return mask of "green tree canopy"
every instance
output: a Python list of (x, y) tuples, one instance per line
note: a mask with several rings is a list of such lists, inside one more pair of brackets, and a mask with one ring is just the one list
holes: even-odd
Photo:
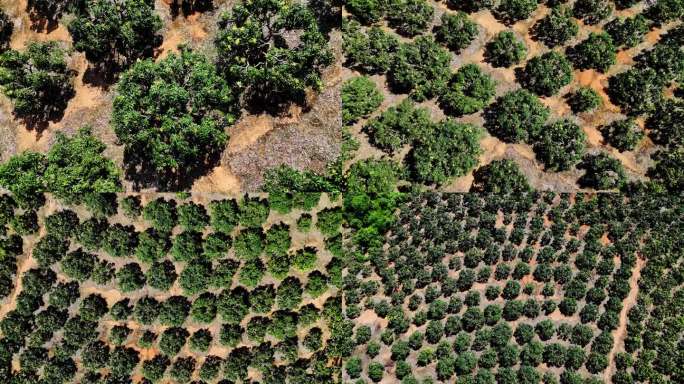
[(515, 161), (507, 159), (495, 160), (488, 164), (477, 169), (474, 173), (474, 180), (471, 187), (471, 191), (483, 193), (507, 193), (518, 194), (528, 192), (532, 190), (526, 178)]
[(612, 39), (609, 34), (604, 32), (600, 33), (590, 33), (589, 37), (575, 46), (568, 49), (568, 56), (576, 67), (583, 70), (588, 69), (594, 69), (603, 73), (607, 71), (612, 65), (616, 63), (616, 48), (613, 43)]
[(124, 146), (129, 178), (142, 182), (139, 177), (151, 172), (161, 188), (177, 188), (192, 182), (194, 177), (216, 161), (227, 141), (226, 128), (234, 122), (237, 116), (237, 99), (233, 89), (219, 75), (205, 56), (183, 49), (179, 54), (171, 54), (158, 62), (150, 60), (139, 61), (123, 74), (117, 88), (118, 94), (114, 101), (112, 121), (116, 135)]
[(537, 137), (541, 133), (543, 126), (550, 114), (549, 108), (543, 105), (537, 96), (530, 92), (524, 89), (509, 92), (498, 98), (488, 109), (485, 113), (485, 128), (493, 135), (507, 142), (529, 142)]
[(444, 13), (441, 17), (441, 24), (435, 30), (436, 40), (443, 44), (453, 52), (458, 53), (469, 46), (479, 33), (477, 24), (472, 21), (465, 12), (459, 12), (455, 13)]
[(343, 124), (353, 124), (359, 119), (367, 116), (378, 108), (383, 101), (384, 97), (375, 84), (367, 77), (363, 76), (359, 76), (346, 81), (341, 90), (342, 106), (342, 118)]
[(518, 39), (512, 31), (501, 31), (491, 40), (487, 43), (484, 55), (484, 59), (494, 67), (509, 67), (519, 63), (524, 60), (527, 54), (527, 49), (524, 43)]
[(575, 19), (573, 19), (572, 11), (567, 7), (562, 5), (553, 7), (550, 13), (534, 25), (532, 31), (534, 38), (542, 42), (547, 46), (551, 48), (564, 44), (577, 35), (579, 31), (579, 27)]
[(430, 37), (424, 36), (419, 36), (411, 42), (401, 44), (388, 72), (388, 81), (393, 90), (400, 93), (408, 93), (419, 102), (437, 95), (445, 86), (450, 74), (449, 66), (451, 58), (449, 52), (444, 49)]
[(561, 53), (554, 51), (550, 51), (533, 58), (529, 60), (523, 70), (519, 72), (518, 80), (523, 87), (541, 96), (551, 96), (555, 94), (564, 86), (569, 84), (572, 79), (572, 66), (566, 57)]
[(453, 177), (465, 175), (477, 165), (481, 151), (479, 141), (484, 133), (478, 127), (468, 124), (459, 123), (452, 119), (448, 119), (436, 124), (433, 130), (430, 134), (421, 135), (416, 141), (412, 150), (406, 159), (413, 179), (428, 184), (441, 184)]
[[(333, 63), (334, 58), (326, 37), (319, 29), (314, 12), (304, 3), (295, 3), (277, 0), (275, 1), (247, 1), (238, 3), (229, 11), (221, 16), (219, 23), (219, 29), (215, 42), (218, 53), (218, 66), (232, 84), (244, 88), (250, 104), (279, 107), (290, 102), (304, 102), (306, 90), (311, 88), (317, 90), (322, 86), (321, 71)], [(298, 39), (287, 38), (293, 33), (299, 35)]]
[(0, 85), (4, 94), (13, 101), (13, 110), (15, 115), (26, 120), (29, 125), (33, 126), (60, 119), (63, 114), (68, 102), (74, 95), (73, 80), (74, 72), (68, 68), (66, 57), (66, 51), (56, 41), (29, 43), (24, 51), (8, 50), (0, 54)]
[(107, 0), (92, 0), (83, 2), (83, 9), (76, 13), (75, 19), (67, 25), (73, 41), (74, 47), (77, 51), (84, 52), (88, 60), (99, 65), (104, 64), (110, 68), (114, 65), (126, 67), (139, 59), (152, 56), (154, 48), (161, 44), (162, 38), (158, 33), (162, 27), (161, 19), (154, 10), (154, 2), (149, 0), (126, 0), (119, 2), (114, 2)]
[(490, 76), (482, 72), (478, 66), (474, 64), (467, 64), (459, 69), (451, 78), (445, 89), (439, 97), (440, 107), (448, 113), (456, 116), (460, 116), (477, 112), (483, 109), (486, 105), (490, 103), (494, 96), (496, 83), (492, 80)]
[(561, 119), (546, 126), (542, 131), (539, 140), (534, 144), (534, 149), (538, 159), (544, 164), (546, 169), (555, 172), (568, 170), (579, 161), (584, 153), (586, 145), (586, 135), (579, 125), (572, 121), (567, 119)]

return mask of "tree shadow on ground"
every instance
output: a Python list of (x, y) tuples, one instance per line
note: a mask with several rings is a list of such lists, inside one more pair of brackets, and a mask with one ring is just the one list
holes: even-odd
[(206, 153), (203, 159), (198, 160), (197, 164), (187, 164), (178, 169), (156, 170), (153, 164), (138, 151), (127, 148), (124, 151), (124, 169), (126, 179), (133, 183), (133, 188), (136, 192), (146, 188), (155, 188), (159, 192), (176, 192), (190, 189), (197, 179), (210, 173), (219, 163), (223, 149)]
[(212, 11), (215, 9), (213, 4), (213, 0), (173, 0), (170, 6), (171, 15), (174, 20), (181, 15), (187, 17), (196, 13), (200, 13)]

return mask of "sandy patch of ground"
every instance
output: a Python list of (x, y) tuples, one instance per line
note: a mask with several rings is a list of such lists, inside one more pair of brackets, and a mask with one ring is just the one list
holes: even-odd
[(632, 276), (629, 280), (630, 291), (623, 302), (623, 307), (620, 313), (618, 327), (613, 333), (614, 344), (608, 355), (608, 360), (609, 364), (604, 374), (604, 381), (609, 382), (616, 369), (614, 358), (615, 354), (622, 348), (627, 332), (628, 314), (630, 309), (636, 304), (638, 293), (638, 282), (640, 277), (641, 271), (645, 264), (645, 260), (641, 258), (637, 257), (636, 262)]

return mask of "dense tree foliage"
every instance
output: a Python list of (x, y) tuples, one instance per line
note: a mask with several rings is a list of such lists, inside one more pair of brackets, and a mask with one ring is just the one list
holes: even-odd
[(599, 34), (595, 33), (591, 33), (588, 38), (568, 50), (568, 56), (573, 62), (574, 66), (580, 69), (594, 69), (600, 72), (606, 72), (612, 65), (616, 63), (616, 48), (613, 43), (611, 36), (604, 32)]
[(184, 49), (178, 54), (171, 54), (158, 62), (147, 60), (139, 61), (123, 74), (118, 84), (118, 95), (114, 101), (112, 122), (116, 135), (124, 146), (128, 169), (128, 176), (139, 182), (145, 182), (139, 178), (147, 172), (154, 174), (160, 188), (177, 188), (190, 181), (214, 162), (228, 140), (224, 129), (234, 122), (238, 113), (236, 96), (226, 81), (220, 77), (210, 62), (202, 55)]
[(0, 85), (4, 94), (13, 101), (13, 111), (15, 115), (26, 120), (31, 125), (57, 120), (61, 118), (68, 102), (74, 95), (72, 80), (74, 73), (68, 66), (65, 56), (67, 52), (55, 41), (35, 42), (29, 43), (24, 51), (8, 50), (0, 54)]
[(579, 31), (579, 27), (577, 23), (573, 18), (572, 11), (567, 6), (557, 6), (552, 8), (549, 14), (535, 24), (533, 28), (533, 36), (547, 46), (551, 48), (564, 44), (577, 35)]
[(592, 88), (586, 87), (582, 87), (567, 95), (567, 101), (570, 106), (572, 111), (575, 113), (585, 112), (593, 110), (599, 107), (602, 101), (600, 95)]
[(347, 63), (346, 64), (353, 68), (357, 68), (362, 71), (370, 74), (387, 72), (393, 60), (393, 56), (399, 46), (398, 39), (391, 34), (386, 32), (378, 26), (372, 26), (366, 32), (362, 31), (360, 25), (354, 21), (345, 21), (343, 25), (343, 47)]
[(384, 97), (377, 87), (368, 77), (361, 76), (355, 77), (347, 81), (342, 88), (341, 92), (342, 108), (342, 120), (344, 124), (352, 124), (361, 118), (366, 117), (377, 109), (383, 101)]
[(120, 2), (113, 2), (106, 0), (83, 1), (83, 8), (77, 12), (74, 20), (69, 23), (68, 28), (76, 50), (85, 53), (87, 59), (95, 64), (107, 66), (108, 71), (113, 66), (127, 67), (139, 59), (152, 56), (154, 48), (161, 43), (161, 37), (158, 33), (162, 27), (162, 20), (155, 12), (153, 2), (148, 0), (127, 0)]
[(551, 96), (557, 93), (563, 87), (570, 83), (572, 79), (572, 66), (566, 57), (562, 54), (555, 51), (552, 51), (536, 56), (529, 60), (519, 76), (519, 81), (523, 87), (541, 96)]
[(478, 66), (474, 64), (467, 64), (459, 69), (451, 78), (445, 89), (439, 97), (440, 105), (447, 113), (459, 116), (474, 113), (483, 109), (493, 99), (495, 92), (495, 83), (490, 76), (482, 72)]
[(432, 20), (434, 10), (430, 4), (425, 0), (397, 0), (392, 2), (390, 6), (386, 8), (386, 18), (390, 27), (394, 28), (399, 34), (410, 37), (425, 31)]
[(534, 139), (540, 135), (542, 128), (550, 114), (550, 110), (541, 103), (537, 96), (526, 90), (517, 90), (505, 94), (496, 100), (485, 113), (485, 126), (491, 134), (507, 142), (527, 142)]
[(465, 12), (458, 12), (454, 14), (444, 13), (441, 17), (441, 24), (435, 28), (435, 34), (437, 41), (443, 44), (452, 51), (459, 54), (463, 49), (467, 48), (478, 35), (478, 29), (477, 24), (472, 21)]
[(537, 158), (542, 162), (547, 170), (556, 171), (561, 171), (568, 170), (580, 160), (585, 150), (586, 135), (579, 125), (572, 121), (567, 119), (561, 119), (546, 126), (542, 131), (538, 141), (534, 147)]
[(450, 54), (431, 38), (426, 36), (419, 36), (411, 42), (400, 44), (399, 48), (388, 72), (388, 81), (394, 91), (405, 93), (410, 93), (412, 97), (419, 101), (430, 98), (438, 94), (446, 85), (449, 75)]
[(501, 31), (494, 38), (487, 43), (484, 57), (486, 61), (495, 67), (509, 67), (519, 63), (524, 60), (527, 54), (527, 49), (524, 43), (517, 38), (513, 32), (509, 31)]
[(477, 169), (474, 173), (474, 180), (470, 190), (474, 192), (495, 193), (522, 193), (532, 191), (525, 176), (521, 171), (516, 162), (504, 158), (503, 160), (495, 160), (488, 164)]
[(480, 128), (469, 124), (464, 124), (448, 119), (436, 124), (431, 134), (419, 136), (407, 158), (407, 163), (412, 177), (417, 181), (429, 184), (441, 184), (453, 177), (462, 176), (474, 168), (478, 163), (478, 158), (482, 151), (480, 147), (479, 141), (483, 134)]
[[(226, 78), (233, 85), (244, 88), (252, 107), (277, 106), (293, 101), (304, 102), (306, 90), (310, 88), (318, 90), (322, 87), (321, 71), (334, 62), (334, 58), (326, 38), (319, 28), (314, 12), (305, 4), (289, 4), (280, 1), (264, 2), (247, 1), (236, 4), (232, 9), (221, 16), (215, 43), (218, 54), (218, 65)], [(297, 40), (288, 37), (293, 34), (298, 34)]]

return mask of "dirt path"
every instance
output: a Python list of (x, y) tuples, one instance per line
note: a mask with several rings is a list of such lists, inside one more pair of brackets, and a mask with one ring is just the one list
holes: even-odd
[(604, 382), (610, 382), (612, 376), (615, 371), (615, 364), (614, 357), (625, 338), (627, 334), (627, 324), (628, 320), (627, 316), (630, 309), (635, 305), (638, 294), (638, 283), (642, 269), (646, 261), (637, 257), (633, 274), (629, 281), (630, 291), (623, 303), (623, 308), (619, 316), (619, 324), (617, 329), (613, 333), (614, 342), (613, 347), (608, 355), (608, 360), (609, 364), (604, 375)]

